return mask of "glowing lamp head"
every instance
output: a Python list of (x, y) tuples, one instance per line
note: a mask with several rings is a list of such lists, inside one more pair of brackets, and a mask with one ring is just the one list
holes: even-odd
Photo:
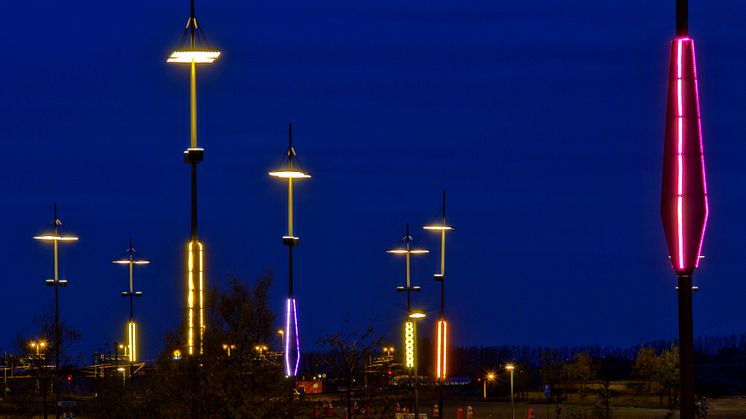
[(451, 231), (455, 229), (453, 227), (441, 224), (431, 224), (433, 225), (429, 225), (423, 226), (424, 231), (425, 230), (438, 231)]
[(664, 143), (663, 170), (660, 213), (673, 268), (679, 274), (690, 274), (698, 265), (708, 214), (708, 201), (704, 162), (694, 46), (693, 40), (688, 37), (677, 37), (672, 41), (668, 91), (667, 113)]
[(211, 64), (219, 58), (221, 54), (220, 50), (210, 49), (200, 49), (180, 48), (172, 51), (166, 62), (170, 63), (191, 64), (191, 63), (200, 64)]
[(151, 261), (139, 259), (141, 260), (136, 259), (132, 260), (126, 259), (118, 259), (120, 260), (116, 260), (112, 261), (112, 263), (117, 264), (121, 264), (126, 265), (131, 263), (137, 265), (143, 265), (151, 263), (149, 262)]
[(486, 377), (487, 380), (489, 381), (493, 381), (495, 378), (495, 374), (493, 373), (488, 373)]
[(427, 315), (423, 312), (421, 311), (414, 311), (408, 315), (410, 319), (416, 319), (414, 320), (425, 318), (426, 316)]
[(44, 234), (32, 237), (36, 240), (45, 241), (77, 241), (79, 238), (75, 236), (66, 235), (50, 234)]
[(290, 168), (288, 169), (283, 169), (269, 172), (268, 174), (273, 177), (284, 179), (304, 179), (311, 178), (311, 175), (299, 170)]
[(515, 366), (512, 364), (507, 364), (505, 367), (506, 370), (511, 371), (515, 369)]
[(409, 249), (409, 250), (405, 248), (394, 248), (396, 249), (391, 249), (386, 251), (386, 253), (393, 254), (425, 254), (429, 253), (429, 250), (421, 249)]

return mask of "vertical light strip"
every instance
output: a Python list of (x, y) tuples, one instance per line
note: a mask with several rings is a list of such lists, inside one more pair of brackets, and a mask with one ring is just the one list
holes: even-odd
[(406, 321), (405, 324), (405, 364), (406, 368), (414, 368), (414, 326), (412, 321)]
[(285, 356), (286, 376), (291, 376), (289, 355), (290, 351), (289, 343), (290, 341), (290, 318), (291, 300), (287, 298), (286, 307), (286, 317), (285, 340)]
[(292, 301), (293, 307), (293, 317), (295, 329), (295, 348), (296, 356), (293, 376), (297, 376), (298, 366), (299, 368), (300, 355), (299, 338), (299, 334), (297, 316), (296, 300), (293, 297)]
[(187, 307), (188, 311), (187, 326), (188, 329), (187, 334), (187, 342), (188, 354), (191, 355), (194, 353), (194, 285), (193, 272), (194, 266), (193, 243), (191, 240), (188, 245), (188, 286)]
[(702, 177), (705, 199), (705, 212), (704, 221), (700, 235), (697, 257), (695, 264), (698, 268), (699, 262), (699, 258), (706, 228), (707, 221), (709, 214), (709, 208), (707, 186), (705, 166), (703, 144), (700, 107), (698, 87), (698, 80), (696, 64), (696, 58), (694, 41), (690, 39), (691, 45), (691, 49), (695, 92), (699, 140), (699, 147), (701, 163)]
[(684, 176), (683, 157), (683, 143), (684, 139), (683, 128), (683, 114), (682, 73), (682, 60), (683, 38), (677, 40), (677, 107), (678, 113), (677, 117), (678, 127), (678, 147), (677, 154), (678, 176), (677, 193), (677, 220), (678, 242), (678, 261), (679, 269), (684, 269), (684, 243), (683, 220), (683, 180)]
[(136, 325), (134, 321), (130, 321), (128, 324), (128, 337), (129, 343), (128, 341), (129, 351), (129, 358), (130, 362), (136, 362), (137, 358), (137, 342), (136, 329)]
[(437, 350), (436, 373), (436, 378), (439, 379), (442, 377), (441, 371), (442, 357), (441, 359), (442, 354), (441, 351), (443, 338), (442, 335), (442, 320), (439, 320), (437, 326), (437, 347), (436, 352)]
[(443, 324), (443, 348), (442, 353), (443, 351), (442, 374), (442, 380), (446, 381), (445, 380), (447, 376), (447, 334), (448, 336), (447, 329), (447, 323), (444, 319)]
[(200, 340), (199, 353), (203, 355), (203, 341), (205, 328), (204, 317), (204, 298), (203, 294), (204, 286), (204, 267), (203, 269), (204, 255), (203, 245), (201, 242), (197, 242), (199, 250), (199, 330)]

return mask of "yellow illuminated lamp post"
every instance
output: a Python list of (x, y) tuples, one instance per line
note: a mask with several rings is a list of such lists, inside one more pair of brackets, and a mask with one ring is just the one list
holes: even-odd
[(485, 377), (483, 381), (484, 381), (483, 386), (483, 397), (486, 401), (487, 397), (487, 382), (490, 381), (494, 381), (495, 379), (495, 374), (493, 373), (488, 373)]
[(46, 347), (46, 342), (42, 340), (38, 340), (29, 342), (29, 346), (36, 352), (37, 370), (38, 370), (37, 379), (37, 391), (40, 387), (42, 388), (43, 402), (43, 407), (44, 415), (46, 418), (47, 412), (47, 394), (46, 375), (42, 373), (44, 366), (42, 362), (43, 357), (42, 354)]
[[(54, 325), (54, 337), (53, 344), (54, 348), (55, 364), (54, 386), (55, 390), (55, 415), (57, 419), (60, 417), (59, 404), (61, 386), (59, 372), (60, 345), (61, 341), (59, 319), (59, 287), (63, 287), (67, 285), (67, 280), (59, 279), (59, 243), (77, 241), (79, 237), (68, 235), (63, 235), (61, 232), (62, 223), (57, 214), (57, 205), (54, 204), (53, 218), (51, 231), (34, 237), (34, 239), (53, 243), (54, 263), (54, 278), (45, 280), (46, 285), (54, 287), (55, 314)], [(46, 403), (44, 408), (46, 412)]]
[(417, 321), (425, 318), (426, 314), (420, 311), (411, 311), (406, 324), (407, 336), (406, 335), (407, 352), (406, 356), (408, 368), (413, 368), (415, 380), (414, 389), (414, 408), (415, 418), (419, 418), (419, 392), (418, 359), (416, 323)]
[(127, 339), (128, 357), (131, 364), (137, 361), (138, 346), (137, 343), (137, 327), (134, 318), (134, 298), (142, 296), (142, 292), (134, 290), (133, 279), (133, 269), (135, 265), (145, 265), (151, 263), (148, 260), (135, 257), (136, 252), (132, 244), (132, 240), (130, 237), (129, 246), (122, 258), (112, 261), (113, 264), (128, 265), (129, 269), (129, 290), (121, 292), (121, 296), (129, 298), (129, 321), (127, 325)]
[(443, 190), (441, 215), (442, 219), (440, 223), (427, 225), (422, 228), (431, 231), (440, 232), (441, 240), (440, 273), (434, 275), (435, 282), (440, 282), (441, 290), (440, 297), (440, 316), (437, 323), (436, 374), (439, 390), (439, 410), (444, 412), (443, 399), (443, 386), (447, 376), (447, 359), (448, 337), (447, 323), (444, 316), (445, 298), (445, 256), (446, 232), (454, 230), (446, 222), (446, 191)]
[(179, 47), (172, 51), (167, 60), (168, 63), (189, 64), (191, 69), (190, 86), (190, 129), (191, 137), (190, 146), (184, 153), (184, 161), (191, 166), (191, 238), (187, 246), (187, 353), (192, 356), (196, 352), (203, 354), (203, 337), (205, 328), (204, 315), (204, 245), (198, 240), (197, 227), (197, 166), (204, 158), (204, 149), (197, 146), (197, 121), (196, 74), (197, 64), (210, 64), (217, 60), (221, 53), (218, 49), (210, 48), (195, 15), (195, 9), (194, 0), (190, 0), (190, 16), (183, 34)]
[(269, 176), (287, 180), (288, 188), (288, 209), (287, 214), (288, 234), (282, 237), (282, 243), (288, 247), (289, 262), (288, 267), (288, 295), (286, 303), (285, 331), (283, 335), (284, 341), (284, 359), (286, 376), (292, 379), (297, 375), (300, 358), (300, 354), (296, 299), (294, 295), (293, 268), (293, 248), (299, 244), (299, 237), (294, 235), (293, 214), (293, 183), (297, 180), (309, 179), (311, 176), (302, 170), (292, 143), (292, 124), (289, 124), (289, 141), (286, 158), (286, 162), (283, 168), (269, 172)]
[[(412, 248), (412, 244), (413, 238), (410, 233), (408, 223), (406, 223), (405, 235), (403, 239), (404, 243), (404, 247), (395, 248), (385, 251), (390, 254), (405, 255), (406, 282), (404, 286), (396, 286), (397, 292), (405, 292), (407, 297), (407, 312), (408, 318), (404, 325), (405, 330), (404, 339), (404, 354), (405, 366), (408, 371), (408, 378), (411, 388), (411, 371), (414, 367), (414, 343), (416, 338), (415, 333), (414, 321), (409, 317), (414, 314), (411, 308), (411, 293), (420, 291), (420, 286), (412, 286), (411, 281), (411, 255), (418, 255), (427, 254), (429, 250)], [(417, 390), (415, 387), (415, 397)]]
[(234, 350), (236, 349), (236, 345), (235, 344), (231, 344), (224, 343), (222, 346), (223, 350), (226, 351), (227, 356), (230, 357), (231, 355), (232, 350)]
[(511, 409), (511, 413), (512, 419), (515, 419), (514, 400), (514, 372), (515, 366), (512, 364), (508, 364), (505, 366), (506, 370), (510, 372), (510, 391)]

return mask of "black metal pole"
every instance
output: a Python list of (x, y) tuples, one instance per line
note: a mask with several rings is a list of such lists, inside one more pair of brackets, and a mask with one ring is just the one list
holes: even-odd
[(416, 321), (411, 320), (413, 324), (414, 340), (414, 373), (415, 377), (414, 392), (414, 408), (415, 418), (418, 419), (420, 418), (419, 411), (419, 379), (418, 374), (419, 354), (417, 340), (418, 340), (417, 331)]
[[(445, 299), (445, 277), (444, 266), (442, 266), (441, 277), (440, 279), (441, 285), (440, 318), (441, 321), (445, 321), (444, 315)], [(443, 395), (443, 388), (445, 377), (445, 370), (443, 376), (439, 381), (439, 417), (441, 418), (445, 415)], [(442, 205), (442, 227), (446, 226), (446, 189), (443, 190)], [(445, 240), (445, 231), (442, 231), (442, 240)], [(444, 255), (441, 256), (444, 261)], [(438, 325), (439, 329), (442, 325)]]
[(694, 419), (694, 366), (692, 304), (692, 284), (691, 273), (683, 273), (678, 275), (678, 311), (679, 323), (680, 399), (680, 419)]
[[(60, 382), (59, 378), (60, 370), (60, 339), (59, 316), (59, 302), (58, 293), (59, 287), (58, 268), (59, 264), (58, 259), (58, 244), (56, 239), (54, 243), (55, 261), (54, 296), (55, 302), (54, 336), (55, 362), (55, 373), (53, 378), (53, 382), (55, 389), (55, 415), (56, 419), (60, 418), (59, 406), (60, 396)], [(57, 214), (57, 207), (55, 202), (54, 207), (54, 233), (55, 237), (59, 236), (59, 224)]]
[(676, 0), (676, 32), (677, 36), (688, 36), (688, 0)]

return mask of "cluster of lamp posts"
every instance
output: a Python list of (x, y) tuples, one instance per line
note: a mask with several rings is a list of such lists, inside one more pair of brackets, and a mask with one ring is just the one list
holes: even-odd
[[(682, 418), (693, 417), (694, 399), (692, 309), (692, 275), (698, 264), (709, 210), (705, 174), (694, 43), (688, 32), (688, 0), (676, 0), (676, 36), (672, 43), (671, 52), (663, 167), (663, 183), (660, 210), (672, 265), (678, 277), (681, 410)], [(196, 65), (211, 64), (220, 57), (220, 51), (209, 47), (195, 16), (194, 0), (190, 0), (190, 15), (180, 45), (168, 57), (167, 62), (190, 65), (190, 146), (184, 153), (185, 162), (191, 166), (191, 239), (187, 246), (187, 326), (186, 347), (188, 355), (203, 354), (204, 316), (204, 246), (197, 238), (197, 166), (204, 158), (204, 150), (197, 145)], [(293, 250), (300, 240), (293, 232), (293, 183), (311, 176), (300, 169), (292, 142), (291, 126), (285, 167), (268, 174), (288, 182), (288, 229), (281, 242), (288, 247), (289, 263), (289, 287), (285, 310), (284, 350), (286, 376), (293, 377), (297, 374), (300, 357), (297, 304), (293, 291)], [(426, 249), (412, 249), (408, 225), (403, 248), (391, 249), (389, 253), (405, 255), (406, 261), (406, 285), (397, 287), (398, 291), (406, 293), (408, 317), (405, 323), (405, 365), (417, 375), (416, 350), (416, 321), (425, 315), (411, 308), (411, 293), (419, 291), (420, 286), (412, 286), (410, 278), (410, 256), (427, 253)], [(444, 316), (445, 234), (453, 228), (445, 224), (445, 193), (443, 195), (443, 223), (424, 227), (441, 233), (441, 271), (434, 278), (441, 283), (441, 310), (437, 328), (437, 356), (436, 375), (441, 384), (447, 375), (447, 323)], [(59, 278), (58, 259), (58, 244), (79, 240), (76, 236), (62, 235), (55, 205), (55, 213), (51, 232), (34, 238), (54, 244), (54, 278), (45, 282), (55, 290), (55, 365), (59, 364), (59, 326), (58, 289), (68, 282)], [(127, 326), (127, 356), (132, 363), (137, 360), (137, 328), (134, 320), (133, 299), (143, 294), (133, 288), (132, 274), (134, 265), (148, 264), (147, 260), (136, 258), (131, 242), (126, 257), (113, 262), (129, 266), (130, 276), (129, 289), (121, 294), (130, 299), (130, 319)], [(43, 349), (46, 342), (34, 342), (36, 350)], [(415, 400), (417, 396), (417, 383), (415, 383)]]

